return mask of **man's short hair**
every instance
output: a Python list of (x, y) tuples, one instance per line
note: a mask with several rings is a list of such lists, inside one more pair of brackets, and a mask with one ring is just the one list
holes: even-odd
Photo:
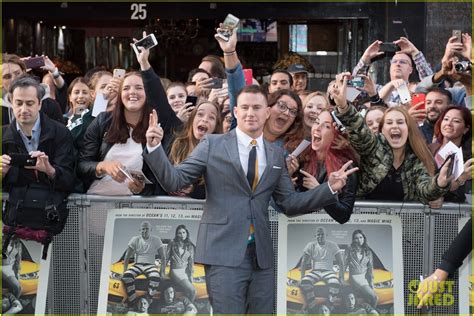
[(23, 88), (34, 87), (37, 91), (37, 97), (40, 103), (46, 92), (39, 82), (39, 81), (27, 74), (22, 74), (22, 75), (16, 78), (11, 84), (9, 88), (9, 93), (12, 99), (13, 97), (13, 93), (15, 89), (19, 88)]
[(452, 97), (451, 93), (447, 90), (443, 88), (439, 87), (432, 87), (426, 91), (426, 95), (427, 95), (431, 92), (436, 92), (441, 94), (447, 97), (448, 99), (448, 104), (451, 104), (452, 102)]
[(203, 57), (201, 61), (202, 62), (210, 62), (211, 64), (210, 74), (214, 77), (225, 79), (226, 75), (224, 65), (222, 61), (219, 56), (213, 55), (208, 55), (204, 57)]
[(270, 78), (270, 84), (271, 82), (271, 78), (274, 74), (279, 73), (283, 73), (287, 75), (289, 79), (290, 88), (292, 85), (293, 87), (293, 80), (292, 76), (288, 71), (284, 69), (279, 68), (275, 70), (274, 70), (271, 75)]
[(2, 57), (2, 63), (3, 65), (7, 63), (17, 64), (22, 70), (24, 72), (26, 72), (26, 65), (20, 57), (14, 54), (3, 54)]
[(236, 96), (236, 101), (237, 101), (240, 95), (244, 93), (247, 93), (260, 94), (264, 96), (266, 101), (268, 102), (267, 99), (268, 95), (266, 90), (262, 87), (258, 85), (248, 85), (250, 86), (246, 86), (242, 89), (239, 92)]

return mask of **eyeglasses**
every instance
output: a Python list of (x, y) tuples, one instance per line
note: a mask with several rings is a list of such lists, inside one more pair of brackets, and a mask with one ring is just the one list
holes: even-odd
[(279, 111), (283, 113), (287, 111), (288, 110), (290, 116), (295, 117), (297, 116), (298, 111), (297, 109), (293, 109), (289, 108), (286, 102), (280, 100), (276, 102), (276, 105)]
[(232, 116), (228, 116), (224, 117), (225, 122), (230, 123), (232, 122)]
[(409, 65), (410, 63), (409, 61), (401, 59), (391, 59), (390, 63), (393, 64), (399, 63), (400, 64), (405, 65)]

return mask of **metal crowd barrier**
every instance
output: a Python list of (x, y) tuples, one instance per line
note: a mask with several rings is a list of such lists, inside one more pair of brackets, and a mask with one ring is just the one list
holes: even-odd
[[(52, 248), (53, 252), (48, 291), (47, 306), (47, 314), (96, 314), (99, 294), (100, 274), (107, 210), (121, 208), (202, 210), (205, 201), (184, 198), (164, 197), (108, 197), (72, 194), (69, 199), (69, 219), (64, 231), (54, 239)], [(354, 214), (386, 214), (400, 216), (402, 224), (402, 243), (404, 263), (404, 294), (405, 314), (420, 314), (416, 307), (407, 306), (408, 284), (412, 279), (418, 279), (421, 274), (431, 274), (442, 255), (458, 232), (458, 218), (471, 216), (471, 204), (444, 204), (442, 210), (431, 210), (426, 206), (415, 203), (397, 203), (357, 201), (354, 208)], [(278, 262), (278, 216), (274, 210), (270, 210), (270, 224), (275, 254), (275, 268)], [(433, 308), (430, 313), (441, 315), (459, 314), (458, 298), (453, 305)], [(456, 281), (454, 293), (457, 299), (459, 291)]]

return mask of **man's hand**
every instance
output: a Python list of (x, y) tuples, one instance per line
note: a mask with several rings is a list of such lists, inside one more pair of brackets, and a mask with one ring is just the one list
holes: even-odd
[(345, 186), (347, 181), (347, 177), (359, 170), (359, 168), (357, 167), (346, 170), (353, 162), (354, 161), (350, 160), (341, 167), (338, 171), (332, 172), (329, 176), (328, 183), (333, 191), (339, 191)]
[(2, 178), (7, 174), (11, 167), (11, 157), (8, 155), (5, 154), (1, 156), (1, 168)]
[(55, 168), (51, 165), (49, 161), (49, 157), (43, 152), (39, 151), (34, 151), (29, 154), (33, 158), (37, 158), (37, 160), (36, 165), (31, 167), (25, 165), (25, 169), (34, 169), (40, 172), (47, 174), (49, 178), (54, 178), (56, 172)]
[[(228, 41), (226, 41), (220, 37), (216, 33), (214, 36), (217, 41), (218, 41), (219, 45), (223, 52), (224, 53), (231, 53), (236, 51), (237, 39), (237, 34), (238, 28), (234, 28), (230, 37)], [(217, 27), (217, 32), (221, 31), (226, 30), (221, 22), (218, 29)]]
[(382, 44), (382, 41), (376, 40), (370, 45), (368, 47), (365, 51), (361, 58), (364, 64), (370, 64), (372, 59), (384, 54), (384, 52), (379, 51), (380, 47), (380, 44)]
[(158, 123), (158, 116), (155, 109), (150, 113), (149, 122), (149, 126), (146, 132), (147, 145), (151, 147), (155, 147), (160, 144), (164, 134), (163, 130), (159, 124)]
[(401, 50), (397, 52), (396, 53), (396, 54), (400, 54), (403, 53), (413, 57), (417, 55), (419, 52), (419, 51), (414, 44), (409, 41), (406, 37), (400, 37), (400, 39), (393, 42), (395, 44), (400, 47)]
[[(137, 49), (139, 53), (137, 55), (136, 53), (137, 60), (140, 65), (141, 71), (145, 71), (152, 67), (149, 63), (149, 58), (150, 50), (140, 46), (138, 46)], [(133, 46), (134, 42), (135, 43), (139, 41), (133, 37), (133, 45), (132, 43), (129, 45)], [(145, 31), (143, 33), (143, 37), (144, 37), (148, 36), (147, 35)]]
[[(451, 36), (453, 37), (450, 37), (446, 46), (444, 55), (442, 59), (442, 62), (452, 58), (455, 54), (462, 54), (463, 52), (463, 43), (458, 43), (457, 41), (457, 37), (455, 36)], [(468, 59), (470, 60), (471, 58), (469, 55)]]
[(422, 121), (425, 119), (426, 115), (426, 109), (421, 109), (422, 105), (423, 107), (425, 103), (426, 102), (422, 101), (410, 107), (406, 110), (408, 110), (408, 114), (417, 122)]

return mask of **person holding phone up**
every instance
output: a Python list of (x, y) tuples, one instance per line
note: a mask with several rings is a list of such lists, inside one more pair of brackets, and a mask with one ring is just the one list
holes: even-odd
[(74, 161), (72, 136), (67, 128), (62, 124), (50, 119), (40, 111), (42, 97), (45, 92), (39, 82), (27, 75), (22, 75), (11, 82), (9, 91), (12, 102), (12, 107), (14, 118), (12, 122), (2, 127), (2, 148), (1, 167), (3, 192), (10, 192), (16, 187), (23, 187), (33, 183), (51, 188), (55, 191), (63, 192), (65, 197), (72, 191), (74, 183)]
[(337, 116), (346, 127), (349, 133), (349, 141), (360, 156), (360, 180), (357, 195), (368, 199), (400, 201), (418, 201), (425, 204), (439, 198), (448, 192), (452, 181), (452, 176), (448, 174), (449, 165), (453, 162), (446, 163), (436, 175), (433, 158), (419, 131), (418, 126), (403, 107), (392, 107), (385, 112), (381, 122), (381, 132), (375, 136), (364, 122), (364, 118), (358, 114), (354, 106), (347, 102), (345, 95), (349, 73), (342, 73), (337, 75), (336, 79), (339, 89), (332, 95), (337, 107)]
[(376, 59), (386, 55), (395, 53), (390, 60), (390, 81), (383, 86), (377, 84), (377, 90), (380, 97), (384, 102), (390, 105), (396, 105), (402, 103), (397, 89), (404, 85), (408, 88), (409, 78), (413, 71), (413, 66), (415, 66), (420, 78), (422, 79), (433, 74), (432, 70), (421, 51), (411, 42), (405, 37), (401, 37), (391, 43), (384, 43), (379, 40), (374, 41), (365, 51), (352, 73), (354, 77), (360, 74), (367, 74), (370, 64)]

